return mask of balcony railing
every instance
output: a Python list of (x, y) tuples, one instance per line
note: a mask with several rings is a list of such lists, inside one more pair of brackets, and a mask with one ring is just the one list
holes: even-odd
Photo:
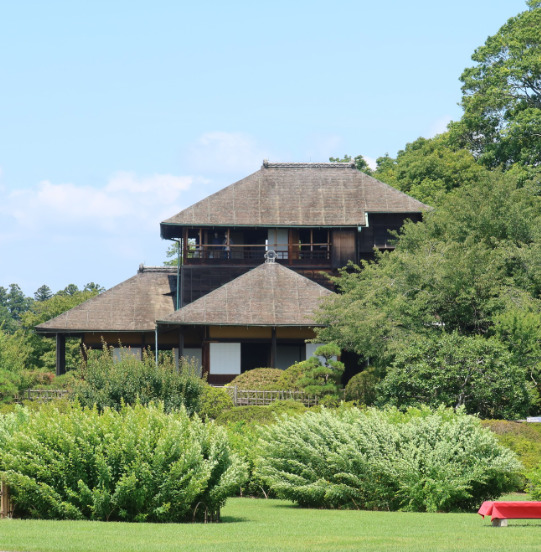
[(219, 264), (225, 262), (229, 264), (256, 264), (264, 262), (266, 252), (272, 249), (276, 254), (276, 261), (285, 264), (296, 264), (325, 265), (331, 262), (331, 244), (325, 243), (313, 244), (273, 244), (269, 245), (253, 244), (207, 245), (192, 247), (185, 251), (185, 259), (188, 264)]

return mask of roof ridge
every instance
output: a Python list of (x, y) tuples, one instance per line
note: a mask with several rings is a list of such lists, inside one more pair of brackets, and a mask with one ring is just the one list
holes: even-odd
[(355, 162), (283, 162), (270, 162), (267, 160), (263, 160), (262, 168), (315, 168), (319, 169), (324, 168), (356, 169)]

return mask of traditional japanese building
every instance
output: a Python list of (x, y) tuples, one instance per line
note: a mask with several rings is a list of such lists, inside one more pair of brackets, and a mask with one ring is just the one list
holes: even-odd
[(204, 199), (161, 223), (161, 237), (179, 242), (179, 266), (175, 268), (141, 268), (136, 276), (81, 305), (37, 327), (37, 332), (57, 338), (57, 372), (63, 373), (63, 341), (66, 336), (78, 336), (86, 346), (96, 346), (103, 340), (112, 345), (174, 349), (181, 355), (197, 357), (211, 382), (223, 382), (248, 369), (266, 366), (286, 367), (311, 355), (316, 345), (305, 341), (313, 338), (314, 314), (321, 298), (332, 293), (332, 285), (327, 277), (348, 263), (372, 258), (375, 250), (392, 250), (396, 239), (393, 234), (408, 220), (419, 221), (427, 206), (405, 194), (357, 170), (354, 165), (345, 163), (270, 163), (265, 161), (260, 170)]

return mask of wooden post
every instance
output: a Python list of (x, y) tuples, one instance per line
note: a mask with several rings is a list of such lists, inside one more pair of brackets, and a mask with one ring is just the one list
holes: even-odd
[(56, 336), (56, 375), (58, 376), (66, 373), (65, 352), (65, 335), (57, 333)]
[(9, 489), (8, 485), (3, 481), (1, 481), (0, 490), (0, 518), (5, 518), (10, 517), (11, 513), (11, 509)]

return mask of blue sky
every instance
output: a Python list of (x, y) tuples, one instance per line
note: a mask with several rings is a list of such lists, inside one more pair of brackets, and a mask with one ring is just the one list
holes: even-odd
[(387, 152), (392, 156), (408, 142), (442, 132), (449, 121), (460, 117), (460, 73), (471, 64), (471, 53), (511, 17), (526, 9), (524, 0), (456, 0), (449, 2), (422, 0), (379, 2), (361, 0), (336, 3), (299, 0), (260, 2), (96, 0), (0, 1), (0, 287), (17, 282), (30, 297), (44, 283), (56, 292), (71, 282), (81, 287), (91, 280), (108, 288), (136, 274), (139, 264), (161, 265), (169, 243), (159, 238), (159, 222), (213, 192), (259, 169), (264, 158), (274, 161), (327, 161), (330, 156), (361, 154), (372, 161)]

